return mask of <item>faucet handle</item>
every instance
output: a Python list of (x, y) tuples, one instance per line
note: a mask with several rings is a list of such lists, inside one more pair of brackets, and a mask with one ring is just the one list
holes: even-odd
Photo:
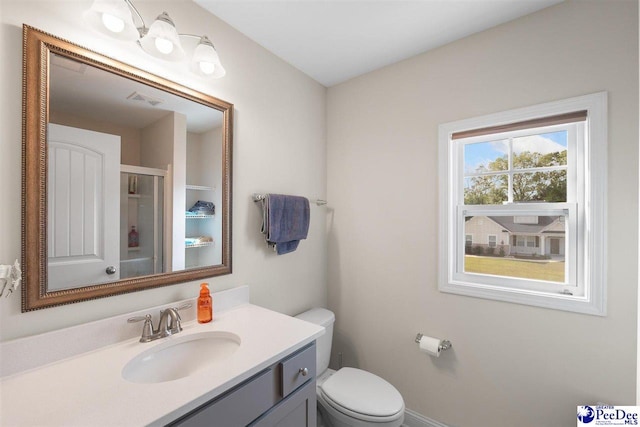
[(175, 319), (175, 323), (173, 326), (177, 331), (178, 332), (182, 331), (181, 321), (181, 317), (179, 311), (187, 309), (192, 307), (192, 303), (186, 303), (174, 308), (177, 318)]
[(179, 313), (180, 310), (183, 310), (191, 307), (193, 305), (190, 303), (186, 303), (177, 307), (173, 307), (166, 309), (169, 318), (167, 326), (167, 330), (172, 334), (177, 333), (183, 330), (181, 323), (181, 317)]
[(139, 342), (147, 342), (151, 341), (154, 333), (153, 329), (152, 318), (151, 314), (148, 314), (144, 316), (138, 316), (130, 318), (126, 321), (129, 323), (133, 323), (137, 322), (144, 321), (142, 335)]

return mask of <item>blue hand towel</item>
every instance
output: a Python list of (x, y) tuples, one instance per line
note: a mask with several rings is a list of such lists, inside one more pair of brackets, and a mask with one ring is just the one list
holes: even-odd
[(269, 244), (275, 244), (276, 251), (278, 255), (284, 254), (295, 251), (301, 239), (306, 239), (308, 232), (310, 220), (310, 209), (308, 199), (303, 197), (277, 194), (267, 194), (264, 208), (266, 209), (264, 229), (266, 235), (266, 239)]

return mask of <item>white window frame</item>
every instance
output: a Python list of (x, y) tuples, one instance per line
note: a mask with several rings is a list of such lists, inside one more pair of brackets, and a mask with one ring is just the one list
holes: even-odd
[[(495, 234), (488, 234), (487, 237), (487, 243), (488, 247), (496, 248), (497, 246), (497, 235)], [(491, 237), (494, 237), (493, 246), (491, 246)]]
[[(607, 92), (592, 94), (444, 124), (439, 127), (440, 226), (439, 231), (439, 290), (444, 292), (602, 316), (606, 315), (606, 267), (607, 107)], [(457, 132), (508, 124), (583, 110), (587, 110), (587, 119), (583, 124), (585, 132), (577, 132), (577, 135), (585, 135), (584, 140), (577, 140), (573, 150), (568, 150), (568, 170), (576, 171), (576, 177), (567, 176), (567, 203), (508, 203), (503, 206), (477, 205), (466, 205), (460, 199), (464, 182), (464, 167), (461, 162), (461, 140), (452, 140), (452, 135)], [(469, 273), (464, 273), (459, 266), (463, 265), (465, 244), (464, 215), (497, 215), (558, 215), (567, 217), (567, 231), (565, 239), (566, 283), (559, 288), (557, 283)], [(494, 137), (483, 136), (484, 142)]]

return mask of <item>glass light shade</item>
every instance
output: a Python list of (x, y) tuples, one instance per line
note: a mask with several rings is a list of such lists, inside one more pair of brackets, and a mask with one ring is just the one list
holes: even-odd
[(83, 17), (84, 21), (91, 26), (92, 29), (108, 36), (112, 38), (124, 41), (135, 41), (140, 37), (137, 29), (133, 21), (131, 10), (124, 0), (95, 0), (90, 9), (84, 12)]
[(215, 78), (219, 78), (224, 76), (226, 72), (221, 63), (218, 55), (213, 45), (206, 36), (202, 36), (199, 43), (194, 51), (191, 66), (192, 71), (202, 76)]
[(142, 48), (150, 55), (163, 59), (173, 61), (177, 61), (185, 57), (185, 53), (180, 42), (179, 37), (174, 24), (166, 12), (163, 12), (151, 25), (147, 33), (139, 42)]
[(125, 24), (123, 20), (116, 16), (112, 15), (108, 13), (104, 13), (102, 16), (102, 22), (107, 29), (115, 33), (119, 33), (123, 31), (125, 27)]
[(170, 41), (164, 38), (156, 38), (155, 41), (155, 46), (157, 50), (164, 54), (169, 54), (173, 51), (174, 47), (173, 43)]

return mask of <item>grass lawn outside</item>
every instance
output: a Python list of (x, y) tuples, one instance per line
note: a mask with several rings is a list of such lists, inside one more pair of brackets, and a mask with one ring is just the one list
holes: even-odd
[(498, 257), (468, 256), (465, 257), (465, 263), (464, 270), (468, 273), (477, 273), (495, 275), (499, 276), (514, 277), (557, 282), (563, 283), (565, 279), (565, 261), (532, 261), (509, 258)]

